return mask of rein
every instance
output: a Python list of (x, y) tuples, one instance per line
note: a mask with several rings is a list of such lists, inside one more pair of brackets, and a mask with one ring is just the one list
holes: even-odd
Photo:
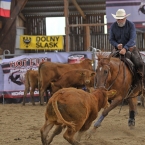
[[(107, 90), (105, 86), (105, 88), (107, 91), (112, 87), (115, 82), (115, 81), (117, 78), (119, 74), (120, 70), (121, 60), (120, 60), (118, 73), (117, 74), (115, 78), (111, 84), (108, 88)], [(107, 78), (106, 77), (106, 79), (107, 79)]]

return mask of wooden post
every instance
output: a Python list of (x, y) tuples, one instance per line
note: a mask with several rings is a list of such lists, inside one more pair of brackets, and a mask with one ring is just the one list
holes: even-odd
[(145, 51), (145, 33), (143, 34), (144, 36), (144, 45), (143, 43), (144, 46), (143, 51)]
[(85, 43), (84, 50), (87, 51), (90, 46), (90, 27), (89, 26), (85, 26), (86, 31), (85, 29), (86, 32), (85, 39)]
[(64, 10), (65, 22), (66, 26), (65, 29), (65, 35), (66, 33), (65, 40), (65, 44), (66, 52), (69, 52), (70, 51), (69, 44), (69, 23), (68, 18), (69, 14), (68, 5), (68, 3), (69, 5), (68, 0), (64, 0)]
[(81, 15), (83, 18), (84, 19), (86, 19), (86, 16), (76, 1), (77, 0), (72, 0), (72, 2)]
[(0, 21), (0, 30), (2, 27), (2, 21)]

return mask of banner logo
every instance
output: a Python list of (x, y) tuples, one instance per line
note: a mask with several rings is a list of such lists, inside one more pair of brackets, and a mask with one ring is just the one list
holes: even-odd
[(21, 35), (20, 38), (20, 49), (37, 49), (42, 50), (46, 49), (51, 50), (61, 50), (63, 49), (64, 39), (63, 41), (63, 36), (38, 36), (40, 35), (36, 36), (26, 35)]
[(27, 47), (25, 48), (28, 48), (31, 42), (31, 37), (23, 37), (23, 41), (25, 46)]

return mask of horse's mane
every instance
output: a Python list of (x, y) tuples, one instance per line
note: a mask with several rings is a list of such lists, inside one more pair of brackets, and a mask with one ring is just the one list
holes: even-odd
[(98, 62), (100, 65), (104, 65), (109, 63), (111, 58), (112, 62), (113, 61), (117, 62), (121, 60), (118, 59), (120, 58), (112, 57), (106, 52), (100, 52), (96, 54), (97, 58), (98, 58)]
[(110, 58), (109, 59), (109, 54), (106, 52), (100, 52), (96, 54), (98, 60), (98, 64), (102, 66), (103, 65), (107, 63), (103, 61), (106, 59), (109, 60)]
[(99, 59), (105, 58), (109, 57), (109, 54), (106, 52), (98, 52), (96, 55), (98, 58)]

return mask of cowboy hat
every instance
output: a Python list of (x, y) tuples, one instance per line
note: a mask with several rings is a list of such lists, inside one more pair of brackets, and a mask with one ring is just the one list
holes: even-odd
[(129, 16), (131, 14), (126, 14), (125, 10), (123, 9), (118, 9), (115, 16), (113, 13), (112, 16), (116, 19), (123, 19)]

